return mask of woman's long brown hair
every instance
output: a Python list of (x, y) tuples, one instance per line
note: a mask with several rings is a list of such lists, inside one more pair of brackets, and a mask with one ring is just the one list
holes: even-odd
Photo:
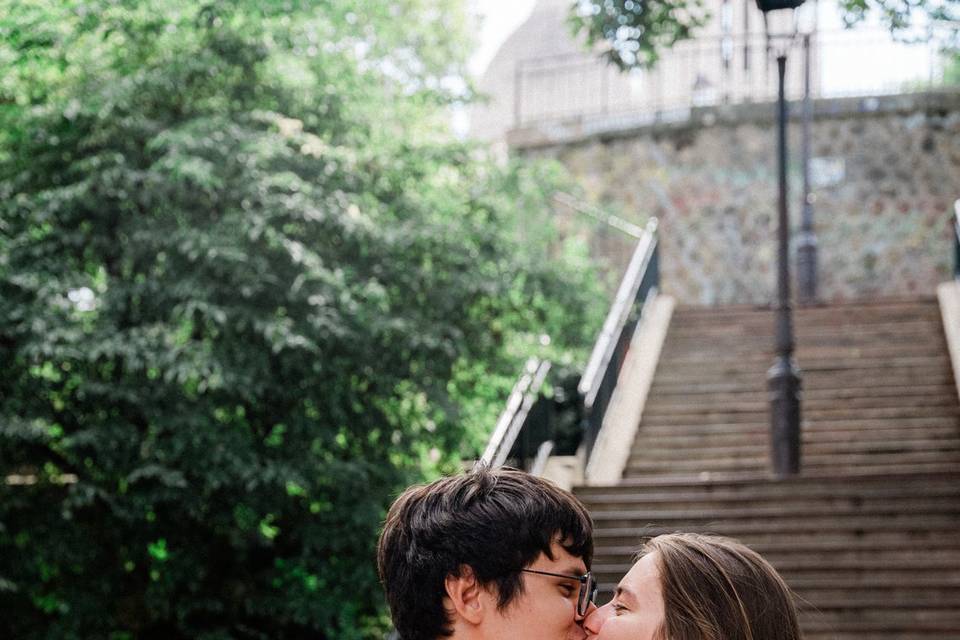
[(802, 639), (793, 597), (789, 588), (773, 567), (757, 553), (737, 541), (722, 537), (679, 533), (658, 536), (648, 541), (640, 551), (639, 558), (656, 552), (665, 609), (665, 622), (657, 636), (662, 640), (798, 640)]

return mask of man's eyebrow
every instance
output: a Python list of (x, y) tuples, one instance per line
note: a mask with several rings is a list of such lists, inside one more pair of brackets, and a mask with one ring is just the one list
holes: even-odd
[(572, 576), (579, 577), (585, 575), (587, 572), (583, 565), (570, 565), (563, 570), (559, 572)]

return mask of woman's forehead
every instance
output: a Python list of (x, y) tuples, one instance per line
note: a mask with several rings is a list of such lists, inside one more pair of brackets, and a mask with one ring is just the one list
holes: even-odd
[(621, 581), (617, 590), (625, 597), (640, 600), (660, 594), (660, 579), (657, 552), (652, 552), (640, 558), (631, 568)]

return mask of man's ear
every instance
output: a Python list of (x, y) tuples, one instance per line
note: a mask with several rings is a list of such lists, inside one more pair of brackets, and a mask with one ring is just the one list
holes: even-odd
[(456, 617), (471, 625), (479, 625), (483, 618), (485, 602), (484, 591), (478, 581), (472, 568), (464, 564), (459, 570), (459, 575), (449, 574), (445, 580), (446, 598)]

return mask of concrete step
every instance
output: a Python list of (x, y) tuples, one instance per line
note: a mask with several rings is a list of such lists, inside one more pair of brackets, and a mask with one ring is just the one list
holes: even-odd
[[(768, 530), (759, 525), (746, 527), (742, 521), (738, 523), (712, 523), (707, 527), (696, 528), (691, 525), (685, 530), (734, 537), (752, 548), (764, 549), (791, 542), (801, 547), (805, 545), (831, 545), (834, 549), (842, 546), (883, 545), (919, 546), (923, 548), (950, 548), (954, 545), (950, 527), (954, 526), (955, 516), (939, 516), (933, 519), (925, 518), (922, 524), (899, 521), (885, 521), (876, 530), (859, 526), (850, 528), (847, 523), (835, 523), (822, 530), (815, 530), (812, 526), (791, 530), (781, 523), (775, 528)], [(618, 527), (606, 526), (597, 528), (595, 532), (596, 547), (638, 547), (647, 537), (681, 530), (671, 527), (672, 523), (648, 522), (642, 526)]]
[[(722, 445), (703, 441), (697, 446), (678, 447), (676, 443), (664, 442), (660, 439), (638, 437), (631, 451), (630, 462), (670, 460), (709, 460), (741, 456), (746, 458), (767, 456), (770, 449), (769, 437), (756, 439), (749, 443), (736, 443), (732, 445)], [(849, 454), (865, 455), (872, 454), (894, 454), (918, 452), (960, 452), (960, 438), (906, 440), (906, 439), (887, 440), (868, 438), (841, 442), (835, 441), (820, 442), (809, 435), (802, 440), (802, 452), (805, 457), (837, 457)]]
[[(902, 564), (910, 562), (914, 567), (922, 567), (931, 564), (960, 567), (960, 545), (943, 541), (939, 547), (919, 549), (911, 548), (904, 549), (900, 540), (893, 544), (865, 544), (855, 540), (847, 540), (840, 544), (818, 544), (815, 539), (804, 544), (794, 543), (791, 549), (769, 544), (752, 547), (778, 568), (790, 569), (796, 561), (812, 565), (818, 562), (833, 566), (855, 566), (878, 565), (886, 561)], [(595, 551), (596, 565), (631, 565), (638, 549), (632, 546), (596, 546)]]
[[(802, 420), (807, 421), (858, 421), (878, 419), (899, 420), (922, 418), (947, 418), (960, 419), (960, 408), (955, 404), (905, 407), (859, 407), (855, 408), (835, 407), (802, 407)], [(685, 411), (660, 412), (644, 409), (644, 424), (668, 425), (699, 424), (756, 423), (768, 420), (770, 407), (745, 407), (727, 410), (705, 407), (700, 409), (692, 408)]]
[[(784, 504), (784, 492), (739, 491), (719, 489), (712, 493), (676, 490), (672, 491), (658, 491), (654, 489), (646, 491), (614, 492), (592, 495), (579, 494), (592, 512), (615, 512), (651, 510), (656, 511), (666, 508), (708, 511), (712, 509), (740, 508), (769, 505), (779, 506)], [(956, 486), (938, 486), (934, 485), (921, 492), (911, 488), (903, 490), (898, 487), (885, 487), (868, 490), (858, 487), (851, 487), (844, 490), (825, 491), (818, 487), (797, 487), (789, 496), (791, 508), (844, 508), (855, 509), (863, 505), (878, 504), (888, 505), (914, 501), (920, 499), (937, 499), (960, 504), (960, 489)]]
[(801, 610), (837, 610), (871, 608), (896, 609), (918, 608), (923, 609), (942, 609), (955, 610), (960, 609), (960, 589), (941, 586), (931, 588), (927, 587), (903, 588), (875, 588), (868, 591), (857, 589), (850, 590), (825, 588), (808, 589), (799, 597), (798, 606)]
[[(939, 406), (957, 408), (958, 404), (955, 390), (953, 394), (943, 393), (924, 395), (892, 395), (868, 397), (824, 398), (803, 394), (804, 407), (814, 411), (848, 410), (853, 409), (933, 407)], [(670, 414), (704, 412), (757, 412), (768, 411), (770, 407), (769, 398), (743, 399), (731, 398), (724, 400), (706, 400), (692, 396), (686, 399), (679, 397), (666, 398), (655, 396), (650, 398), (644, 409), (644, 416)]]
[(918, 628), (937, 629), (944, 631), (960, 631), (960, 611), (946, 611), (939, 609), (914, 611), (901, 609), (891, 609), (879, 611), (853, 611), (849, 612), (833, 611), (823, 611), (817, 614), (803, 616), (804, 620), (833, 629), (848, 626), (865, 630), (899, 628), (909, 630)]
[(947, 482), (956, 477), (960, 469), (953, 464), (929, 465), (910, 465), (904, 464), (892, 469), (887, 468), (876, 471), (852, 470), (827, 470), (780, 479), (766, 473), (746, 472), (736, 472), (705, 474), (670, 474), (653, 477), (631, 478), (621, 478), (615, 485), (581, 486), (573, 487), (576, 493), (631, 491), (638, 489), (676, 490), (713, 492), (721, 488), (734, 490), (753, 491), (760, 489), (771, 491), (783, 491), (786, 496), (801, 487), (818, 486), (839, 486), (864, 487), (900, 485), (922, 487), (929, 483), (943, 481)]
[[(822, 317), (829, 320), (848, 317), (859, 319), (876, 315), (886, 315), (904, 314), (911, 318), (923, 313), (933, 313), (938, 307), (936, 297), (897, 297), (865, 300), (835, 301), (816, 306), (800, 306), (794, 308), (795, 316), (807, 318)], [(691, 305), (678, 305), (675, 311), (675, 316), (686, 321), (700, 319), (711, 322), (724, 318), (737, 318), (759, 313), (773, 314), (774, 310), (771, 305), (744, 305), (705, 306)]]
[[(825, 356), (818, 358), (797, 359), (797, 364), (802, 372), (844, 372), (855, 371), (887, 372), (901, 368), (913, 367), (936, 372), (949, 370), (949, 362), (945, 353), (938, 356), (930, 355), (919, 355), (891, 357), (868, 357), (848, 358), (833, 356)], [(661, 360), (656, 371), (669, 377), (684, 376), (691, 380), (715, 381), (715, 376), (731, 374), (738, 375), (760, 372), (765, 373), (773, 362), (773, 358), (757, 358), (752, 360), (739, 358), (735, 354), (729, 356), (688, 361)]]
[[(617, 527), (605, 526), (593, 532), (596, 543), (608, 546), (635, 546), (639, 549), (644, 540), (653, 536), (680, 531), (713, 534), (734, 538), (750, 546), (759, 546), (772, 541), (785, 539), (801, 540), (808, 539), (812, 540), (822, 535), (835, 539), (844, 538), (851, 541), (887, 539), (893, 539), (906, 546), (916, 544), (918, 539), (929, 539), (954, 536), (958, 525), (956, 516), (928, 516), (909, 525), (903, 522), (892, 522), (882, 516), (853, 523), (818, 519), (808, 524), (798, 521), (770, 523), (750, 521), (698, 523), (688, 522), (649, 523), (642, 526)], [(817, 525), (826, 524), (818, 529)]]
[[(686, 469), (677, 469), (667, 473), (636, 471), (627, 471), (621, 481), (627, 481), (641, 479), (649, 479), (666, 476), (697, 478), (703, 480), (731, 475), (742, 475), (772, 477), (772, 472), (768, 467), (751, 464), (738, 468), (717, 469), (711, 468), (694, 470)], [(840, 468), (831, 465), (823, 466), (803, 465), (803, 474), (813, 478), (824, 475), (830, 475), (839, 471), (845, 473), (853, 474), (857, 473), (872, 474), (881, 473), (892, 468), (889, 463), (879, 462), (875, 463), (867, 463)], [(904, 463), (923, 472), (929, 472), (945, 468), (955, 468), (957, 464), (956, 460), (942, 461), (919, 462), (912, 462)]]
[[(882, 345), (869, 344), (849, 346), (834, 345), (816, 346), (798, 344), (795, 351), (795, 358), (807, 368), (811, 362), (832, 361), (840, 358), (854, 360), (874, 361), (881, 358), (888, 359), (926, 357), (940, 358), (947, 348), (943, 340)], [(707, 362), (723, 362), (734, 360), (745, 363), (757, 363), (762, 364), (771, 362), (776, 354), (772, 344), (763, 348), (745, 348), (716, 343), (691, 346), (679, 349), (668, 343), (661, 355), (664, 362), (671, 365), (696, 364)]]
[(677, 503), (656, 508), (649, 506), (642, 508), (625, 508), (609, 510), (595, 510), (592, 514), (596, 525), (616, 528), (646, 525), (653, 522), (663, 524), (670, 522), (695, 523), (716, 523), (746, 520), (765, 520), (771, 523), (805, 517), (816, 518), (827, 517), (846, 522), (849, 527), (858, 528), (857, 521), (861, 519), (869, 520), (875, 516), (885, 516), (896, 519), (931, 514), (938, 516), (952, 516), (960, 526), (960, 498), (950, 495), (935, 497), (857, 501), (787, 501), (777, 504), (768, 502), (760, 504), (725, 504), (704, 508), (700, 506)]
[[(795, 335), (798, 344), (802, 346), (819, 346), (835, 344), (862, 344), (895, 343), (917, 340), (943, 341), (943, 324), (938, 310), (937, 316), (926, 319), (878, 324), (855, 324), (821, 327), (799, 326)], [(743, 324), (733, 327), (706, 325), (694, 329), (672, 321), (666, 337), (665, 348), (719, 345), (728, 345), (734, 348), (753, 349), (773, 346), (774, 326), (754, 325), (749, 333), (742, 332)]]
[[(848, 335), (862, 333), (880, 338), (894, 338), (901, 335), (923, 335), (931, 333), (942, 327), (942, 318), (938, 308), (934, 314), (927, 311), (917, 314), (846, 316), (829, 321), (808, 317), (795, 318), (794, 326), (796, 334), (801, 338), (808, 337), (812, 339), (822, 336)], [(719, 318), (709, 321), (692, 320), (675, 311), (669, 327), (670, 335), (693, 339), (703, 335), (736, 336), (755, 338), (775, 335), (776, 321), (773, 314), (749, 314), (727, 319)]]
[[(796, 603), (799, 611), (805, 614), (807, 619), (817, 611), (833, 616), (838, 612), (849, 611), (851, 616), (860, 616), (862, 609), (879, 607), (885, 610), (909, 610), (934, 611), (938, 610), (955, 611), (960, 607), (960, 590), (941, 587), (934, 589), (926, 588), (904, 589), (876, 589), (863, 593), (857, 593), (842, 589), (823, 589), (809, 590), (797, 595)], [(597, 603), (602, 604), (610, 600), (613, 594), (613, 584), (601, 583)]]
[(753, 491), (759, 489), (784, 491), (786, 496), (801, 487), (818, 486), (847, 486), (866, 487), (899, 485), (923, 487), (928, 483), (947, 482), (960, 477), (960, 468), (948, 464), (932, 467), (928, 465), (904, 465), (873, 472), (838, 470), (827, 473), (807, 474), (781, 479), (775, 479), (767, 474), (747, 473), (710, 474), (707, 478), (697, 474), (672, 474), (650, 478), (622, 478), (615, 485), (597, 486), (578, 486), (573, 488), (576, 493), (631, 491), (640, 488), (699, 490), (708, 492), (723, 488)]
[[(920, 589), (937, 588), (960, 591), (960, 574), (957, 567), (945, 567), (941, 570), (933, 571), (928, 570), (921, 572), (908, 570), (900, 571), (893, 569), (878, 569), (862, 571), (848, 571), (826, 568), (797, 573), (783, 572), (783, 577), (797, 593), (826, 589), (836, 590), (841, 589), (859, 592), (866, 592), (873, 589), (884, 590), (884, 582), (894, 584), (901, 589)], [(629, 566), (618, 566), (612, 567), (600, 566), (590, 567), (601, 585), (616, 585)]]
[[(804, 571), (829, 569), (860, 571), (883, 570), (904, 570), (925, 571), (960, 570), (960, 549), (940, 550), (934, 549), (890, 552), (859, 552), (855, 551), (839, 552), (824, 552), (814, 551), (801, 554), (765, 554), (764, 557), (784, 575), (796, 575)], [(632, 565), (633, 554), (621, 555), (605, 554), (593, 563), (592, 571), (612, 573), (627, 569)]]
[[(889, 324), (909, 322), (936, 321), (940, 319), (939, 304), (935, 302), (933, 304), (899, 308), (875, 309), (834, 306), (815, 312), (805, 309), (795, 310), (794, 321), (798, 327), (848, 325), (861, 326), (875, 324)], [(771, 329), (776, 316), (772, 309), (757, 308), (746, 312), (719, 310), (712, 313), (700, 313), (701, 309), (694, 309), (687, 307), (675, 307), (670, 327), (701, 327), (706, 328), (733, 327), (751, 323), (759, 324), (768, 322)]]
[[(803, 415), (802, 432), (820, 435), (828, 433), (835, 434), (860, 434), (864, 431), (876, 433), (878, 437), (884, 438), (900, 433), (907, 435), (923, 433), (931, 429), (943, 429), (960, 430), (960, 420), (953, 416), (927, 417), (908, 417), (891, 420), (883, 418), (867, 419), (848, 418), (840, 420), (812, 420)], [(769, 417), (764, 415), (763, 419), (733, 422), (657, 423), (652, 420), (644, 420), (637, 433), (641, 437), (682, 436), (689, 437), (725, 434), (745, 434), (765, 435), (769, 433)]]
[(913, 633), (920, 631), (943, 633), (953, 633), (960, 632), (960, 611), (952, 611), (940, 609), (882, 609), (880, 610), (836, 611), (826, 610), (801, 614), (801, 626), (805, 629), (810, 628), (831, 631), (845, 630), (849, 632), (856, 631), (868, 633), (879, 631), (889, 632), (895, 630)]
[(759, 549), (789, 541), (798, 545), (817, 544), (826, 541), (834, 545), (851, 545), (890, 544), (905, 547), (918, 546), (933, 548), (948, 547), (943, 541), (954, 537), (956, 531), (951, 529), (954, 525), (948, 522), (928, 523), (926, 528), (911, 527), (900, 524), (890, 524), (884, 529), (873, 530), (858, 528), (837, 528), (818, 531), (811, 529), (804, 531), (777, 530), (767, 531), (762, 526), (746, 529), (727, 524), (698, 529), (687, 527), (683, 529), (652, 523), (642, 527), (602, 528), (595, 529), (595, 542), (598, 547), (631, 547), (639, 549), (645, 540), (652, 536), (664, 533), (672, 533), (680, 530), (721, 535), (735, 538), (752, 548)]
[[(960, 452), (955, 451), (915, 451), (892, 453), (845, 453), (832, 455), (825, 453), (803, 456), (801, 462), (804, 473), (812, 473), (818, 470), (846, 471), (854, 467), (873, 470), (893, 467), (899, 464), (921, 465), (934, 464), (954, 464), (960, 467)], [(745, 455), (736, 457), (696, 458), (665, 460), (630, 458), (625, 471), (625, 477), (648, 474), (696, 473), (752, 470), (761, 471), (768, 468), (770, 460), (764, 455), (749, 457)]]
[[(957, 401), (957, 391), (951, 380), (933, 384), (918, 384), (905, 380), (900, 384), (886, 384), (882, 386), (867, 381), (861, 386), (846, 385), (839, 387), (833, 385), (810, 388), (806, 384), (803, 389), (804, 399), (808, 402), (831, 400), (837, 401), (846, 399), (899, 397), (910, 398), (944, 396), (952, 398)], [(668, 404), (679, 404), (680, 402), (715, 403), (730, 401), (767, 401), (768, 393), (765, 386), (758, 387), (735, 386), (731, 384), (722, 389), (714, 389), (698, 387), (692, 385), (671, 387), (651, 387), (648, 403), (661, 402)]]
[[(857, 593), (864, 593), (874, 589), (884, 590), (883, 582), (893, 583), (900, 589), (940, 589), (960, 591), (960, 572), (957, 567), (947, 567), (940, 571), (932, 571), (918, 572), (889, 570), (847, 571), (827, 569), (805, 572), (798, 576), (784, 571), (783, 576), (792, 590), (799, 594), (803, 594), (821, 589), (837, 590), (841, 589)], [(628, 566), (615, 566), (599, 570), (591, 567), (600, 585), (608, 589), (618, 583)]]
[[(864, 307), (851, 307), (846, 309), (836, 306), (816, 311), (800, 309), (793, 313), (796, 327), (850, 325), (887, 324), (903, 321), (935, 320), (939, 318), (939, 304), (918, 306), (880, 309), (871, 309)], [(773, 327), (776, 315), (772, 309), (755, 309), (744, 312), (717, 310), (712, 313), (703, 313), (687, 308), (677, 307), (674, 312), (671, 326), (700, 328), (735, 327), (751, 324), (756, 324)]]
[(923, 629), (901, 630), (893, 630), (847, 631), (828, 628), (823, 630), (811, 629), (808, 624), (804, 631), (804, 640), (916, 640), (920, 639), (941, 640), (960, 640), (960, 633), (946, 632), (939, 630), (928, 631)]
[[(954, 381), (952, 369), (945, 363), (939, 363), (934, 371), (927, 367), (909, 367), (877, 369), (852, 369), (840, 372), (803, 372), (803, 389), (849, 388), (860, 389), (875, 386), (908, 387), (914, 385), (952, 385)], [(651, 395), (669, 391), (680, 393), (750, 391), (766, 389), (766, 368), (759, 368), (738, 374), (728, 374), (721, 377), (701, 376), (692, 371), (682, 374), (665, 372), (662, 362), (651, 387)]]
[[(922, 317), (900, 317), (868, 318), (859, 320), (847, 319), (831, 323), (812, 322), (808, 319), (794, 323), (795, 337), (799, 344), (816, 344), (818, 340), (823, 344), (851, 337), (863, 336), (873, 338), (878, 342), (891, 342), (908, 340), (912, 337), (938, 337), (944, 332), (939, 309), (936, 315), (926, 315)], [(675, 316), (671, 321), (666, 340), (684, 344), (712, 338), (723, 341), (741, 339), (760, 345), (765, 339), (772, 343), (775, 332), (775, 319), (771, 316), (746, 317), (729, 323), (721, 321), (714, 323), (692, 323)]]
[[(859, 445), (895, 449), (903, 447), (916, 449), (927, 448), (935, 449), (956, 444), (960, 447), (960, 425), (952, 426), (904, 429), (893, 427), (865, 432), (856, 428), (840, 431), (826, 429), (814, 430), (810, 425), (801, 432), (801, 441), (805, 448), (823, 448), (835, 446), (839, 450), (848, 450)], [(648, 451), (671, 450), (684, 455), (690, 454), (701, 448), (714, 450), (718, 448), (765, 447), (769, 445), (770, 437), (769, 429), (761, 427), (748, 431), (711, 431), (689, 434), (680, 429), (657, 433), (641, 430), (638, 434), (631, 451), (638, 454)]]

